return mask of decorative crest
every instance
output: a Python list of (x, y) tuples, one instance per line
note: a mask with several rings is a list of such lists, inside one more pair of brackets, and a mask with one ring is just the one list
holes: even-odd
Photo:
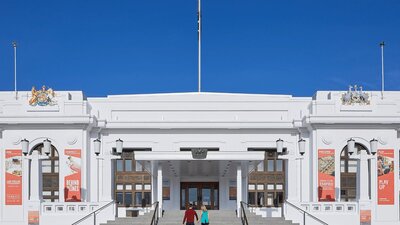
[(356, 85), (352, 86), (349, 86), (349, 88), (347, 92), (342, 94), (342, 96), (341, 100), (343, 105), (352, 105), (356, 104), (363, 105), (369, 105), (370, 103), (370, 98), (368, 93), (364, 92), (362, 86), (359, 87)]
[(46, 91), (46, 87), (44, 84), (40, 90), (36, 90), (34, 86), (32, 88), (31, 93), (32, 95), (29, 101), (29, 105), (34, 106), (38, 106), (36, 105), (43, 106), (52, 106), (57, 104), (57, 102), (55, 100), (55, 93), (52, 88), (48, 88)]
[(208, 156), (207, 155), (208, 150), (204, 148), (193, 148), (192, 150), (191, 148), (192, 154), (193, 159), (204, 159)]

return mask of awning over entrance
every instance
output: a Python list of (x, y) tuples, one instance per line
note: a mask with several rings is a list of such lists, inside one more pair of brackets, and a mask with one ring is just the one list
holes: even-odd
[(159, 161), (172, 160), (215, 160), (219, 161), (223, 160), (240, 161), (260, 161), (264, 160), (265, 153), (261, 151), (248, 151), (244, 152), (234, 151), (214, 151), (208, 152), (205, 159), (193, 159), (192, 152), (182, 151), (139, 151), (135, 153), (135, 160), (155, 160)]
[[(265, 156), (264, 152), (260, 152), (252, 151), (254, 152), (220, 151), (212, 151), (207, 153), (207, 157), (204, 159), (194, 159), (191, 152), (164, 151), (160, 152), (143, 151), (135, 153), (135, 160), (148, 166), (147, 170), (151, 173), (155, 173), (156, 165), (160, 165), (165, 176), (186, 177), (191, 177), (195, 176), (200, 177), (231, 177), (236, 175), (236, 167), (240, 164), (243, 168), (244, 172), (251, 173), (257, 165), (263, 161)], [(145, 162), (153, 162), (151, 163), (143, 163)]]

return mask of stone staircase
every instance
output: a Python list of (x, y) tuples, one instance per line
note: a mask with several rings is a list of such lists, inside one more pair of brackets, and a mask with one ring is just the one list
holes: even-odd
[[(238, 219), (234, 210), (209, 210), (210, 221), (210, 225), (241, 225), (241, 221), (239, 217)], [(246, 213), (248, 220), (249, 225), (299, 225), (286, 220), (283, 218), (263, 218), (247, 210)], [(118, 218), (114, 221), (109, 221), (105, 224), (101, 225), (150, 225), (151, 219), (152, 219), (153, 211), (142, 216), (131, 218)], [(181, 225), (184, 215), (184, 211), (180, 210), (175, 210), (169, 211), (165, 210), (163, 218), (162, 216), (159, 221), (158, 225)], [(196, 210), (196, 211), (200, 217), (200, 211)]]
[(249, 225), (300, 225), (297, 223), (292, 223), (292, 221), (286, 220), (282, 217), (270, 217), (264, 218), (261, 216), (251, 212), (248, 210), (246, 210), (246, 214), (248, 222)]

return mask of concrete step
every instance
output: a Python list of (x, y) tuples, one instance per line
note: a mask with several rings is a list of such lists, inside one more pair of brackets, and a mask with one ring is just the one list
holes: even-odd
[[(239, 217), (238, 219), (234, 210), (209, 210), (210, 224), (215, 225), (241, 225), (241, 221)], [(300, 225), (287, 220), (283, 218), (264, 218), (249, 211), (247, 211), (246, 214), (249, 224), (250, 225)], [(113, 221), (109, 221), (105, 224), (101, 224), (104, 225), (149, 225), (153, 215), (153, 211), (142, 216), (130, 218), (117, 218)], [(185, 211), (181, 210), (174, 210), (168, 211), (166, 210), (163, 217), (159, 221), (158, 225), (178, 225), (182, 224), (183, 217)], [(196, 211), (200, 217), (200, 211)]]

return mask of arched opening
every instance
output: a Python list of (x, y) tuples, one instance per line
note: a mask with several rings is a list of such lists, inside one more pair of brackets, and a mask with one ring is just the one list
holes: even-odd
[[(49, 202), (59, 202), (59, 155), (57, 150), (52, 144), (49, 159), (42, 160), (42, 190), (43, 200)], [(35, 146), (32, 151), (37, 151), (44, 155), (43, 147), (42, 143)]]
[[(340, 191), (341, 200), (346, 202), (351, 201), (357, 201), (357, 170), (359, 161), (356, 159), (351, 159), (349, 156), (347, 146), (342, 149), (341, 154), (340, 163), (341, 179), (340, 186), (341, 184)], [(356, 151), (352, 154), (363, 154), (361, 153), (370, 154), (366, 147), (356, 142), (355, 147)], [(370, 166), (368, 160), (368, 174), (370, 174)]]

